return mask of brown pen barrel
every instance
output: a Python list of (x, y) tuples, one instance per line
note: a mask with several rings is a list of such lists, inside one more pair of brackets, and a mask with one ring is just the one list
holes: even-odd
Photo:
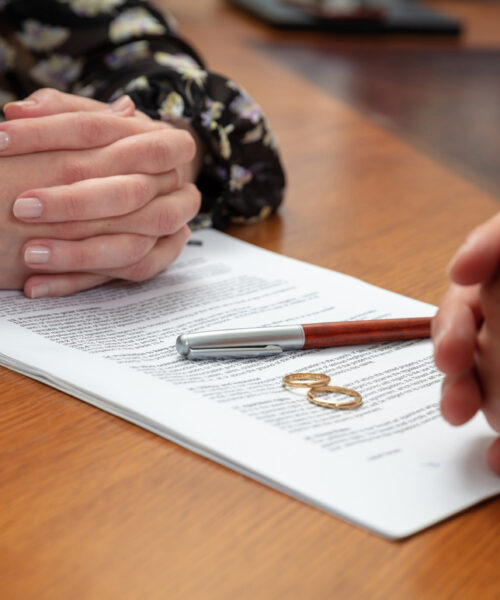
[(430, 331), (431, 317), (419, 318), (387, 319), (377, 320), (305, 324), (301, 325), (305, 334), (304, 349), (360, 344), (378, 342), (430, 337)]

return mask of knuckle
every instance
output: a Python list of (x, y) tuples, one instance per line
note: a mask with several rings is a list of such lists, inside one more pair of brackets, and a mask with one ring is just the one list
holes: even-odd
[(193, 137), (189, 132), (185, 131), (180, 131), (183, 135), (183, 145), (186, 153), (191, 160), (195, 156), (196, 150), (196, 145), (195, 141)]
[(201, 192), (195, 184), (191, 183), (186, 183), (184, 188), (191, 201), (192, 201), (197, 213), (200, 207), (202, 199)]
[(155, 234), (158, 236), (162, 236), (170, 234), (174, 232), (178, 227), (180, 218), (178, 212), (174, 206), (166, 207), (162, 206), (159, 211), (156, 220), (156, 227)]
[(135, 175), (130, 177), (128, 185), (125, 187), (134, 206), (141, 206), (147, 202), (152, 196), (152, 191), (149, 179), (140, 175)]
[(171, 186), (173, 190), (179, 189), (183, 184), (183, 179), (181, 169), (177, 168), (170, 170), (169, 172), (169, 176), (171, 179)]
[(88, 252), (83, 244), (76, 242), (73, 244), (71, 244), (70, 249), (68, 255), (68, 268), (76, 270), (81, 270), (87, 267), (89, 258)]
[(145, 236), (137, 235), (132, 235), (126, 254), (126, 263), (133, 266), (140, 262), (144, 258), (148, 252), (150, 248), (150, 238)]
[(65, 215), (69, 221), (77, 221), (82, 219), (86, 216), (85, 209), (85, 205), (78, 196), (70, 191), (64, 195), (64, 209)]
[(150, 261), (146, 260), (143, 260), (138, 263), (132, 266), (127, 270), (125, 274), (125, 278), (135, 282), (142, 282), (147, 280), (151, 278), (154, 274), (152, 265)]
[(44, 103), (46, 102), (49, 103), (58, 99), (62, 94), (61, 92), (52, 88), (40, 88), (31, 94), (29, 98), (35, 99), (37, 102)]
[(84, 147), (92, 147), (97, 145), (106, 140), (108, 129), (106, 121), (99, 118), (101, 116), (90, 112), (91, 113), (78, 112), (73, 115), (73, 119), (77, 130), (78, 139), (82, 143)]
[(148, 143), (148, 159), (150, 163), (155, 171), (163, 171), (167, 167), (172, 164), (174, 156), (173, 155), (173, 151), (167, 140), (155, 135)]
[(197, 201), (201, 201), (201, 193), (198, 187), (193, 183), (187, 183), (186, 186), (188, 192), (191, 196), (191, 197)]
[(59, 174), (64, 184), (69, 184), (86, 179), (88, 171), (87, 166), (82, 159), (70, 153), (68, 153), (64, 158), (59, 168), (60, 173)]

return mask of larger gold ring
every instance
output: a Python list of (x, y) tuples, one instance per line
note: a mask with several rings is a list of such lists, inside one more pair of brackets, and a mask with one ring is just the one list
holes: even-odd
[[(325, 408), (342, 409), (352, 409), (362, 404), (362, 396), (357, 391), (345, 387), (324, 385), (326, 386), (317, 386), (310, 389), (307, 393), (307, 399), (312, 403)], [(315, 393), (323, 393), (321, 392), (344, 394), (353, 397), (353, 400), (341, 401), (330, 401), (319, 400), (315, 395)]]
[(282, 380), (282, 385), (285, 386), (299, 388), (314, 388), (317, 386), (327, 386), (330, 381), (330, 377), (328, 375), (320, 373), (297, 373), (284, 376)]

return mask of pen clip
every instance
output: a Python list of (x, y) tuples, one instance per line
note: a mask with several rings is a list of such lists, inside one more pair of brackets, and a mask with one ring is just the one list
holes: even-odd
[(204, 347), (190, 348), (185, 356), (189, 359), (226, 358), (254, 358), (266, 356), (271, 356), (283, 353), (283, 350), (279, 345), (268, 345), (266, 346), (252, 346), (230, 347), (202, 348)]

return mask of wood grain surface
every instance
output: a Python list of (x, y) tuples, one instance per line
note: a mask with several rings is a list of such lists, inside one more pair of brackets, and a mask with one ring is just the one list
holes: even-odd
[[(130, 424), (20, 375), (0, 369), (0, 596), (1, 600), (268, 599), (456, 599), (490, 600), (499, 598), (500, 499), (491, 500), (401, 542), (390, 542), (243, 477)], [(174, 0), (157, 4), (172, 7), (187, 38), (193, 41), (212, 68), (238, 80), (260, 101), (275, 129), (288, 173), (288, 194), (281, 212), (264, 224), (230, 230), (236, 237), (284, 254), (359, 277), (370, 282), (428, 302), (438, 303), (446, 287), (446, 264), (468, 230), (498, 210), (498, 199), (454, 166), (419, 148), (389, 127), (373, 119), (354, 102), (347, 102), (266, 51), (273, 44), (311, 42), (311, 34), (277, 33), (214, 0)], [(318, 43), (332, 51), (350, 45), (384, 44), (388, 51), (409, 48), (500, 49), (500, 3), (436, 1), (431, 4), (465, 18), (466, 32), (457, 40), (406, 38), (352, 39), (318, 36)], [(480, 118), (471, 93), (470, 113)], [(499, 128), (483, 122), (484, 135)]]

